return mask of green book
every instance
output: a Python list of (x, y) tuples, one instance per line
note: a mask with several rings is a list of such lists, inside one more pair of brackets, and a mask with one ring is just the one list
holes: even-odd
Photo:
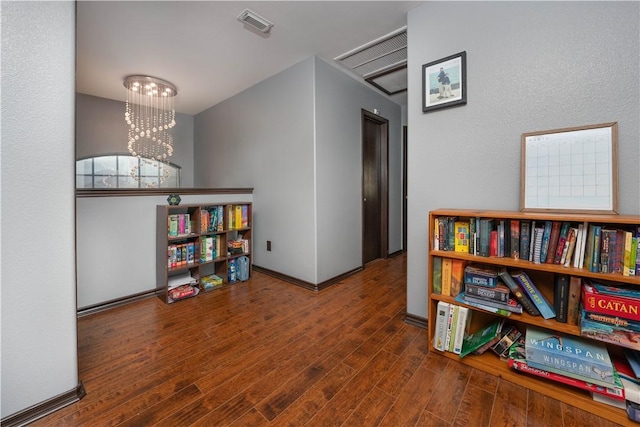
[(437, 294), (442, 294), (442, 258), (438, 257), (433, 257), (433, 280), (432, 293)]
[(493, 340), (500, 337), (500, 332), (502, 328), (504, 321), (503, 319), (497, 319), (486, 326), (464, 338), (460, 355), (461, 358), (475, 351), (489, 343)]

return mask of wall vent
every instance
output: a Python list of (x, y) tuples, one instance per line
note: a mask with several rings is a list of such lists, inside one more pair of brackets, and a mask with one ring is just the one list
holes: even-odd
[(246, 9), (239, 15), (237, 19), (247, 25), (265, 34), (269, 33), (274, 24), (268, 20), (264, 18), (252, 11), (248, 9)]

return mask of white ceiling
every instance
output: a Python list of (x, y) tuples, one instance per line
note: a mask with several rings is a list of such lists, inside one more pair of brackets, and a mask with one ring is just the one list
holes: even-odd
[[(144, 74), (170, 81), (177, 87), (176, 111), (194, 115), (313, 55), (333, 64), (333, 58), (405, 26), (407, 11), (423, 3), (414, 1), (196, 1), (78, 1), (77, 6), (77, 53), (76, 88), (78, 92), (119, 101), (125, 101), (124, 77), (133, 74)], [(268, 38), (246, 28), (237, 18), (247, 7), (275, 24)], [(406, 92), (390, 98), (398, 103), (406, 106)]]

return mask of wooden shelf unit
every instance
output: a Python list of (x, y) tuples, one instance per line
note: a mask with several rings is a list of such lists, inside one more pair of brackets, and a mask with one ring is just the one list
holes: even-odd
[[(457, 217), (462, 220), (476, 218), (531, 220), (532, 221), (568, 221), (574, 224), (581, 224), (585, 222), (622, 228), (640, 225), (640, 216), (606, 215), (583, 215), (548, 213), (531, 213), (515, 211), (492, 211), (448, 209), (440, 209), (429, 212), (428, 300), (429, 350), (465, 364), (584, 410), (623, 425), (632, 424), (624, 410), (594, 401), (589, 392), (529, 375), (517, 372), (493, 353), (489, 351), (481, 355), (469, 355), (461, 359), (456, 353), (438, 351), (433, 345), (437, 307), (438, 302), (442, 301), (467, 307), (474, 312), (469, 331), (474, 332), (498, 316), (455, 301), (453, 297), (433, 293), (433, 257), (461, 259), (471, 263), (500, 266), (512, 270), (521, 269), (526, 271), (539, 289), (549, 301), (553, 302), (553, 274), (557, 273), (635, 285), (640, 287), (640, 277), (612, 273), (608, 274), (591, 272), (587, 269), (568, 267), (555, 264), (537, 263), (506, 257), (483, 257), (461, 252), (434, 250), (434, 229), (438, 217)], [(580, 337), (580, 327), (537, 316), (531, 316), (526, 313), (520, 314), (512, 313), (506, 320), (517, 325), (524, 334), (527, 324)], [(619, 353), (621, 348), (607, 343), (610, 352)]]
[[(230, 285), (229, 266), (232, 261), (245, 255), (249, 260), (248, 270), (250, 279), (252, 262), (251, 250), (252, 238), (252, 202), (235, 202), (230, 203), (190, 204), (173, 206), (169, 205), (158, 205), (156, 212), (156, 291), (159, 298), (166, 303), (174, 302), (169, 295), (168, 283), (171, 278), (177, 275), (188, 273), (195, 278), (200, 293)], [(194, 258), (193, 262), (173, 267), (169, 266), (169, 246), (182, 244), (194, 244)], [(201, 230), (201, 214), (203, 210), (209, 210), (222, 206), (222, 230)], [(189, 214), (190, 228), (190, 233), (173, 236), (169, 236), (169, 215), (180, 215)], [(220, 251), (215, 258), (208, 260), (201, 260), (201, 250), (208, 237), (216, 238), (220, 243), (219, 247)], [(233, 227), (230, 222), (229, 209), (233, 209), (235, 215), (235, 206), (246, 206), (247, 224)], [(227, 242), (241, 237), (249, 242), (248, 249), (240, 253), (232, 253), (228, 251)], [(223, 279), (223, 284), (207, 290), (200, 282), (200, 278), (211, 274), (215, 274)]]

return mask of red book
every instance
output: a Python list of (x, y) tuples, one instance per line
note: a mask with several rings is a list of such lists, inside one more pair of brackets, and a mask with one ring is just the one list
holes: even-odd
[(604, 395), (614, 399), (624, 401), (625, 399), (624, 388), (608, 388), (569, 377), (528, 366), (525, 360), (517, 360), (509, 358), (508, 362), (509, 366), (515, 370), (550, 380), (556, 382), (576, 387), (585, 390)]
[(602, 285), (596, 285), (585, 279), (582, 288), (582, 301), (585, 311), (593, 313), (603, 314), (620, 317), (626, 319), (640, 321), (640, 299), (623, 294), (615, 295), (608, 292), (599, 291), (595, 286), (602, 286), (615, 292), (619, 288)]

